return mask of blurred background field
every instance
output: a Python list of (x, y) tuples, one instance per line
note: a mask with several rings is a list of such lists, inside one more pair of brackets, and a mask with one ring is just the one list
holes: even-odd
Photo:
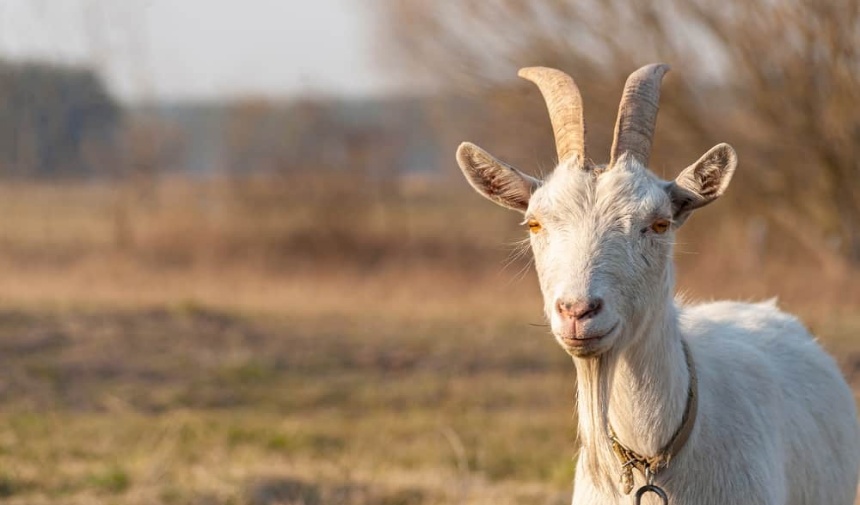
[(327, 0), (311, 3), (77, 0), (66, 2), (0, 0), (0, 444), (0, 502), (13, 503), (384, 505), (569, 503), (576, 449), (573, 365), (548, 334), (518, 215), (499, 209), (470, 192), (452, 157), (459, 141), (475, 141), (532, 174), (552, 170), (554, 150), (549, 122), (537, 89), (515, 80), (517, 67), (540, 64), (570, 71), (583, 90), (591, 155), (604, 162), (623, 78), (642, 63), (664, 60), (674, 66), (665, 83), (652, 169), (669, 179), (716, 142), (730, 142), (739, 151), (740, 168), (726, 197), (689, 220), (676, 247), (680, 290), (689, 300), (779, 298), (781, 306), (800, 315), (836, 357), (850, 382), (860, 391), (860, 77), (860, 1), (730, 2), (660, 0), (647, 7), (616, 2), (516, 1)]

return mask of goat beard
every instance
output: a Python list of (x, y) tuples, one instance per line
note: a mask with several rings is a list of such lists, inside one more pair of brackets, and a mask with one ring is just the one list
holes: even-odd
[(577, 390), (578, 413), (579, 421), (580, 457), (586, 457), (582, 469), (587, 472), (595, 486), (603, 493), (612, 494), (618, 492), (613, 484), (617, 475), (617, 469), (613, 469), (616, 461), (609, 442), (608, 424), (609, 420), (609, 408), (615, 364), (615, 352), (611, 350), (599, 356), (590, 358), (575, 358), (578, 385)]

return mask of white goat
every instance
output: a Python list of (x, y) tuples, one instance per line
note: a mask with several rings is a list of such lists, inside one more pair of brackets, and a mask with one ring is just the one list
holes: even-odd
[[(559, 159), (558, 168), (543, 182), (501, 162), (471, 143), (459, 146), (456, 160), (473, 188), (495, 203), (524, 213), (548, 318), (556, 340), (573, 358), (577, 373), (579, 432), (582, 444), (575, 477), (573, 504), (598, 505), (633, 502), (629, 491), (646, 483), (646, 475), (667, 494), (670, 504), (847, 505), (854, 503), (860, 464), (860, 438), (853, 395), (835, 364), (794, 317), (778, 310), (773, 301), (757, 304), (722, 302), (691, 306), (675, 299), (672, 254), (675, 232), (695, 209), (711, 202), (725, 192), (736, 166), (736, 153), (727, 143), (714, 147), (671, 182), (662, 180), (647, 170), (662, 78), (668, 66), (651, 64), (631, 74), (623, 91), (609, 164), (597, 167), (586, 155), (580, 93), (572, 79), (561, 71), (538, 67), (523, 69), (519, 74), (539, 86), (549, 108)], [(645, 492), (641, 503), (662, 503), (655, 493)]]

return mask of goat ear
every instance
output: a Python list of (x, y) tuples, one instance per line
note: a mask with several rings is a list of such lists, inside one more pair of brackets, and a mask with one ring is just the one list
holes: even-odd
[(723, 194), (728, 186), (737, 164), (737, 156), (734, 150), (730, 145), (723, 143), (712, 148), (693, 164), (683, 170), (675, 180), (669, 184), (667, 190), (671, 199), (673, 208), (673, 221), (678, 225), (682, 224), (693, 210), (709, 204)]
[(466, 142), (460, 145), (456, 154), (457, 162), (470, 185), (486, 198), (502, 206), (522, 212), (526, 211), (532, 193), (539, 185), (539, 181), (500, 161), (476, 145)]

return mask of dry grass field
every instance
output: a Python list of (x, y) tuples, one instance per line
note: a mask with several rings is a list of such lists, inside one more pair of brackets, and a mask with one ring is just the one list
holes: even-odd
[[(6, 185), (0, 189), (0, 399), (0, 502), (12, 504), (280, 504), (300, 505), (568, 504), (576, 449), (573, 366), (544, 328), (536, 282), (523, 259), (506, 260), (521, 234), (516, 217), (461, 192), (449, 194), (415, 185), (387, 203), (350, 201), (348, 192), (306, 201), (293, 189), (273, 183), (248, 184), (239, 191), (225, 184), (173, 180), (140, 195), (101, 185)], [(757, 260), (728, 204), (719, 204), (692, 219), (678, 251), (682, 289), (695, 299), (729, 296), (755, 299), (779, 295), (785, 307), (802, 315), (860, 390), (860, 291), (856, 272), (829, 273), (788, 239), (765, 244)]]

